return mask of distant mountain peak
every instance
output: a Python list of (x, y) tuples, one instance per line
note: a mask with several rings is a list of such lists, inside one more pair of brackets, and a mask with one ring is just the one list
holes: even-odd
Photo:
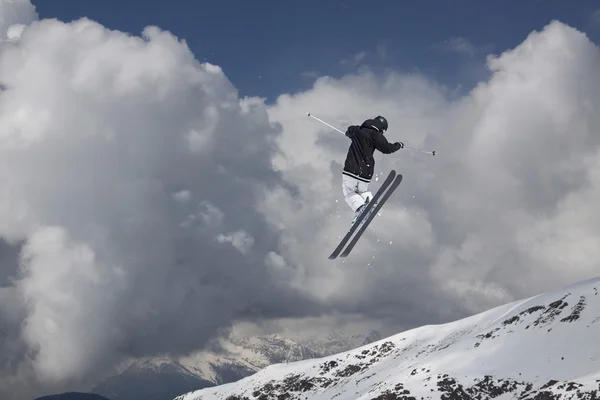
[[(321, 354), (280, 334), (270, 334), (261, 336), (221, 339), (210, 343), (206, 350), (197, 352), (189, 356), (175, 359), (166, 356), (156, 357), (148, 357), (127, 361), (118, 369), (118, 373), (97, 385), (94, 391), (108, 396), (113, 400), (127, 400), (131, 398), (142, 398), (146, 400), (164, 400), (167, 393), (175, 393), (171, 398), (196, 388), (212, 386), (232, 382), (253, 374), (271, 364), (285, 363), (319, 357)], [(156, 386), (160, 383), (161, 387)]]
[(360, 346), (362, 346), (381, 340), (382, 338), (381, 334), (376, 330), (372, 330), (364, 339)]

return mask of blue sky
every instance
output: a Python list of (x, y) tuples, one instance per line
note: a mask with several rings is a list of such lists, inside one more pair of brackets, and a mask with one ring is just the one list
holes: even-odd
[(168, 2), (149, 0), (110, 0), (94, 1), (68, 0), (32, 0), (41, 18), (56, 18), (67, 21), (86, 16), (108, 27), (138, 35), (146, 25), (156, 25), (186, 40), (199, 60), (207, 60), (220, 66), (242, 95), (257, 95), (273, 101), (278, 94), (293, 92), (310, 87), (316, 75), (338, 76), (355, 71), (359, 65), (367, 65), (376, 71), (391, 68), (422, 72), (453, 89), (460, 86), (462, 93), (487, 75), (484, 65), (486, 53), (499, 53), (520, 43), (533, 30), (540, 29), (553, 19), (558, 19), (587, 33), (595, 43), (600, 43), (600, 18), (594, 23), (593, 12), (600, 9), (600, 2), (591, 0), (529, 0), (477, 1), (459, 0), (379, 1), (321, 0), (287, 1), (276, 0), (242, 1), (225, 0), (211, 1), (173, 0)]

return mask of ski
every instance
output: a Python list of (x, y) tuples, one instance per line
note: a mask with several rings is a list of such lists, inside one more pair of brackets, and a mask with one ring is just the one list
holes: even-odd
[(358, 228), (361, 224), (362, 221), (369, 213), (374, 204), (378, 205), (377, 202), (383, 193), (387, 188), (393, 181), (396, 176), (396, 170), (391, 170), (388, 176), (376, 193), (372, 199), (370, 200), (365, 209), (355, 222), (336, 248), (328, 258), (332, 260), (336, 258), (340, 253), (353, 234)]
[[(400, 174), (395, 177), (393, 183), (389, 187), (389, 189), (384, 195), (379, 203), (377, 203), (372, 212), (368, 214), (368, 217), (360, 227), (360, 228), (350, 243), (341, 255), (342, 258), (346, 257), (352, 250), (360, 238), (383, 205), (386, 201), (393, 193), (402, 181), (403, 176)], [(367, 215), (367, 209), (362, 215)]]

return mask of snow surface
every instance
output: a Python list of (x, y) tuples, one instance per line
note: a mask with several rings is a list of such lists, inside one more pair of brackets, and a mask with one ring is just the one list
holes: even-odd
[(295, 339), (299, 342), (322, 356), (327, 356), (350, 350), (376, 341), (382, 338), (379, 332), (375, 330), (372, 330), (366, 334), (362, 333), (348, 334), (348, 331), (332, 330), (325, 336), (314, 336)]
[(533, 399), (536, 395), (553, 393), (557, 396), (543, 398), (597, 398), (600, 382), (600, 278), (578, 283), (560, 291), (547, 293), (495, 308), (486, 312), (447, 324), (423, 326), (355, 349), (327, 357), (269, 366), (255, 374), (239, 381), (178, 396), (175, 400), (208, 400), (276, 399), (282, 394), (287, 399), (422, 399), (459, 398)]

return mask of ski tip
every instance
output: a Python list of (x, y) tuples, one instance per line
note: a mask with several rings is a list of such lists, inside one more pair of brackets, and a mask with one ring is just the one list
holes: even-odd
[(305, 113), (308, 114), (306, 115), (310, 117), (311, 115), (309, 112)]

